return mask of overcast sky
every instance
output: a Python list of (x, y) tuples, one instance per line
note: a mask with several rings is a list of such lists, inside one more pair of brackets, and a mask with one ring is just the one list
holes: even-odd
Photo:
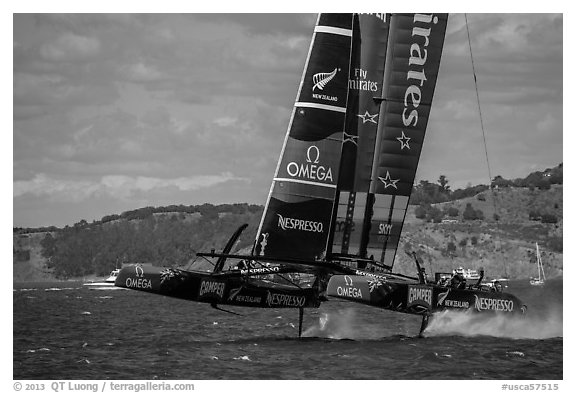
[[(178, 204), (227, 203), (246, 202), (264, 205), (285, 134), (316, 19), (315, 14), (221, 14), (187, 15), (15, 14), (13, 20), (13, 224), (26, 227), (71, 225), (83, 219), (88, 221), (142, 207)], [(469, 25), (492, 176), (515, 178), (562, 163), (563, 67), (563, 16), (553, 14), (468, 14)], [(416, 182), (423, 179), (435, 182), (440, 175), (446, 175), (453, 189), (488, 182), (488, 174), (467, 37), (464, 14), (450, 14), (439, 76)]]

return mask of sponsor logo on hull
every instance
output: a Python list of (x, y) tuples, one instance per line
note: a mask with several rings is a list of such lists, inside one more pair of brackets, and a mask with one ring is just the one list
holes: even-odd
[(423, 306), (430, 309), (432, 305), (432, 288), (421, 286), (409, 286), (408, 299), (407, 307), (410, 307), (415, 305), (419, 306)]
[(474, 294), (475, 300), (475, 306), (476, 310), (481, 311), (487, 311), (510, 312), (514, 312), (514, 304), (512, 300), (504, 299), (498, 299), (482, 297)]
[(241, 303), (252, 304), (259, 304), (261, 301), (261, 297), (255, 296), (241, 295), (240, 292), (242, 291), (242, 287), (240, 287), (231, 290), (228, 298), (228, 301), (233, 301)]
[(125, 284), (127, 288), (146, 289), (152, 289), (152, 284), (150, 279), (142, 278), (134, 278), (128, 277), (126, 280)]
[(344, 278), (345, 282), (345, 286), (337, 286), (336, 291), (337, 295), (343, 297), (355, 298), (355, 299), (364, 297), (362, 293), (361, 288), (357, 288), (354, 284), (352, 277), (345, 275)]
[(292, 307), (302, 307), (305, 305), (306, 297), (304, 296), (289, 295), (285, 294), (275, 293), (268, 291), (267, 299), (266, 300), (266, 304), (271, 307), (275, 306)]
[(139, 265), (135, 265), (135, 277), (130, 277), (126, 278), (125, 285), (127, 288), (140, 289), (152, 289), (152, 283), (150, 279), (144, 278), (144, 269)]
[(437, 305), (446, 307), (451, 308), (469, 309), (470, 305), (468, 301), (455, 300), (451, 299), (447, 299), (448, 295), (451, 291), (449, 288), (448, 291), (439, 294), (438, 297)]
[(276, 266), (272, 267), (267, 267), (248, 269), (244, 269), (240, 270), (240, 273), (244, 275), (249, 274), (269, 274), (278, 273), (280, 270), (280, 268)]
[(225, 287), (225, 283), (216, 281), (208, 280), (203, 280), (200, 287), (199, 298), (208, 297), (213, 297), (219, 300), (223, 299)]

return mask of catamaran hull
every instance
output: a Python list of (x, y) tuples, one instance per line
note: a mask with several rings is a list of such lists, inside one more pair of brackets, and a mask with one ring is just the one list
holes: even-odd
[(330, 278), (326, 292), (328, 296), (344, 299), (394, 311), (423, 315), (446, 310), (452, 310), (463, 311), (472, 310), (483, 313), (495, 313), (508, 315), (525, 313), (526, 307), (518, 298), (508, 293), (497, 292), (469, 289), (455, 289), (433, 284), (425, 284), (411, 283), (393, 278), (384, 278), (353, 275), (335, 275)]
[(300, 288), (276, 283), (260, 279), (253, 279), (246, 277), (235, 277), (219, 274), (186, 271), (179, 269), (135, 265), (124, 267), (120, 272), (114, 285), (125, 288), (192, 301), (208, 303), (215, 305), (223, 305), (266, 308), (317, 308), (320, 304), (317, 291), (313, 288)]

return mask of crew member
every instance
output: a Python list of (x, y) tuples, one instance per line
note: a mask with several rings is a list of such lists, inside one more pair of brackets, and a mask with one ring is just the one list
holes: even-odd
[(493, 287), (494, 291), (497, 292), (502, 292), (502, 285), (499, 281), (495, 281)]
[(450, 281), (450, 287), (454, 288), (455, 289), (465, 289), (466, 287), (466, 280), (463, 276), (462, 272), (454, 272), (454, 273)]

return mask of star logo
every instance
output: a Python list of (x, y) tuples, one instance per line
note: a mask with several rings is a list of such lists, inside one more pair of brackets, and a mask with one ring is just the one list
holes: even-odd
[(410, 149), (409, 142), (410, 138), (405, 135), (403, 131), (402, 130), (402, 135), (403, 136), (395, 138), (401, 143), (401, 150), (403, 150), (405, 148)]
[(379, 115), (377, 114), (372, 115), (367, 111), (362, 115), (358, 114), (357, 116), (361, 118), (362, 118), (363, 122), (362, 124), (364, 124), (367, 122), (371, 122), (375, 124), (377, 124), (377, 121), (374, 119)]
[(350, 142), (357, 146), (357, 144), (358, 136), (349, 134), (345, 132), (344, 133), (344, 138), (343, 143)]
[(396, 189), (397, 189), (397, 185), (395, 184), (401, 179), (392, 180), (390, 176), (389, 171), (387, 171), (386, 175), (384, 178), (379, 176), (378, 179), (383, 182), (385, 188), (392, 187), (393, 187)]

